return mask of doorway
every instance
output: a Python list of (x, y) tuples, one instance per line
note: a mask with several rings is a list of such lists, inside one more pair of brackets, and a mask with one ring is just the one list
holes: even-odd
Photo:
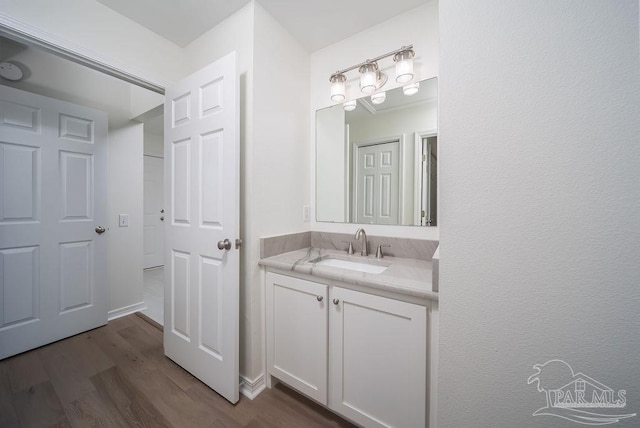
[(438, 160), (437, 141), (437, 136), (422, 137), (422, 157), (421, 180), (423, 184), (421, 195), (421, 225), (430, 226), (438, 226), (437, 213), (437, 164)]
[[(61, 248), (68, 250), (73, 243), (74, 254), (80, 252), (80, 243), (88, 240), (73, 237), (66, 231), (72, 220), (93, 225), (90, 232), (99, 225), (105, 229), (99, 237), (105, 242), (105, 255), (89, 245), (87, 266), (100, 269), (100, 287), (87, 295), (91, 298), (104, 294), (104, 303), (100, 304), (104, 321), (134, 312), (143, 308), (143, 164), (143, 134), (147, 124), (133, 117), (164, 102), (163, 96), (58, 56), (20, 40), (5, 38), (0, 30), (0, 61), (11, 63), (22, 71), (22, 78), (15, 80), (0, 79), (0, 85), (51, 99), (59, 100), (64, 109), (70, 109), (69, 104), (106, 113), (104, 123), (85, 119), (89, 117), (81, 111), (66, 113), (61, 118), (44, 116), (45, 109), (30, 111), (24, 108), (14, 111), (6, 110), (14, 118), (7, 121), (24, 125), (3, 128), (3, 141), (8, 141), (6, 132), (24, 130), (26, 136), (20, 138), (29, 150), (37, 145), (27, 142), (26, 137), (51, 134), (65, 144), (60, 154), (53, 153), (53, 144), (44, 145), (32, 158), (32, 164), (53, 172), (50, 162), (57, 168), (62, 161), (75, 176), (68, 179), (68, 187), (86, 195), (73, 206), (73, 213), (54, 224), (50, 222), (44, 229), (53, 233), (59, 229), (64, 229)], [(64, 200), (63, 195), (46, 189), (61, 181), (59, 177), (41, 176), (35, 171), (29, 178), (34, 186), (41, 185), (43, 190), (33, 193), (49, 201), (39, 209), (41, 214), (55, 217), (58, 210), (54, 204)], [(105, 151), (105, 168), (100, 167), (86, 150), (98, 145), (95, 141), (99, 134)], [(34, 312), (51, 299), (42, 294), (49, 291), (41, 290), (33, 293), (34, 302), (32, 306)], [(79, 257), (70, 258), (69, 272), (82, 272)], [(88, 183), (107, 181), (104, 187), (80, 186), (86, 174)], [(28, 118), (38, 127), (30, 134), (26, 128)], [(104, 207), (95, 205), (96, 195), (106, 200)], [(8, 251), (16, 246), (12, 243), (4, 243), (0, 248)], [(7, 155), (14, 157), (28, 152), (12, 150)], [(34, 280), (46, 281), (41, 268)], [(85, 290), (88, 284), (79, 282), (75, 290)], [(24, 201), (16, 199), (13, 203), (16, 209), (22, 206)], [(33, 220), (35, 227), (46, 218)], [(79, 312), (75, 303), (69, 313)], [(46, 275), (57, 279), (60, 275), (54, 273)], [(162, 111), (158, 121), (162, 130)], [(41, 295), (40, 304), (34, 299)], [(78, 211), (83, 206), (86, 212)], [(60, 130), (52, 129), (60, 125)]]
[(164, 114), (161, 113), (144, 121), (144, 151), (143, 158), (144, 180), (143, 190), (144, 207), (143, 259), (144, 304), (146, 308), (141, 312), (160, 325), (164, 325), (164, 295), (165, 279), (164, 226), (165, 216), (164, 193), (164, 139), (163, 124)]
[(144, 197), (143, 250), (144, 269), (158, 268), (164, 266), (164, 233), (163, 229), (164, 215), (164, 199), (163, 195), (164, 181), (163, 158), (152, 155), (144, 154), (143, 159), (143, 172), (144, 176), (143, 193)]

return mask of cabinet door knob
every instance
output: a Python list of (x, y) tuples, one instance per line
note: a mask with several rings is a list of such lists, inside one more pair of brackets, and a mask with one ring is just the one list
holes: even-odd
[(334, 305), (338, 305), (339, 303), (339, 299), (335, 298), (333, 300)]
[(319, 295), (317, 297), (317, 301), (320, 302), (324, 301), (323, 300), (323, 296)]

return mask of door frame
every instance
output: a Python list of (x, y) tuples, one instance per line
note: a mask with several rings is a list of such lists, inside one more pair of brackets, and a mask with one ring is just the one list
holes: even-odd
[[(437, 129), (429, 129), (431, 130), (417, 131), (414, 132), (414, 171), (421, 171), (422, 167), (422, 139), (430, 137), (437, 137), (438, 135)], [(421, 211), (422, 173), (418, 174), (414, 174), (414, 226), (421, 226)]]

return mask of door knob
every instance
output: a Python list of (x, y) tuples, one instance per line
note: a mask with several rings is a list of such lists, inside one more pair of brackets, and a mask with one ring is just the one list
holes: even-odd
[(339, 299), (335, 298), (333, 300), (334, 305), (338, 305), (339, 303)]
[(323, 296), (319, 295), (317, 297), (317, 301), (320, 302), (324, 301), (323, 300)]
[(95, 232), (98, 234), (101, 234), (105, 232), (107, 230), (102, 226), (98, 226), (95, 228)]
[(161, 216), (160, 219), (160, 221), (164, 221), (164, 216)]
[(160, 213), (164, 213), (165, 211), (166, 210), (162, 209), (161, 208)]
[(229, 239), (225, 239), (224, 241), (219, 241), (217, 244), (218, 249), (221, 250), (230, 250), (231, 248), (232, 243), (231, 242)]

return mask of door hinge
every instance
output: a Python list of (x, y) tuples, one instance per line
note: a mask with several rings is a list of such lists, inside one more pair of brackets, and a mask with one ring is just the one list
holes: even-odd
[(425, 210), (422, 210), (421, 212), (421, 216), (423, 219), (426, 215)]
[(426, 154), (422, 154), (422, 161), (425, 162), (426, 162)]

